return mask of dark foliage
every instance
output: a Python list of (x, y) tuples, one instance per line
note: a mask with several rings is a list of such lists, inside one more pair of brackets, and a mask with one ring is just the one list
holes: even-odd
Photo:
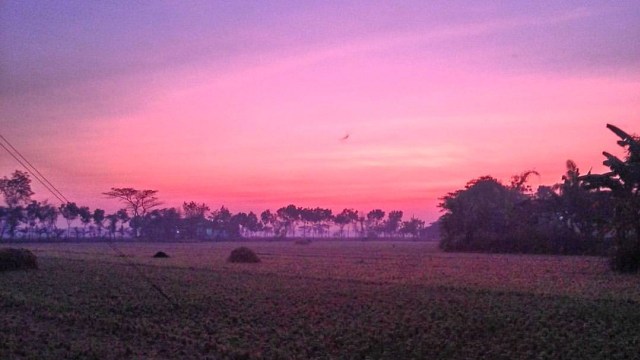
[(576, 179), (579, 170), (572, 165), (570, 170), (575, 176), (562, 178), (566, 181), (551, 188), (542, 186), (535, 195), (526, 184), (526, 178), (533, 172), (527, 172), (513, 177), (510, 185), (504, 185), (496, 179), (489, 176), (484, 176), (469, 182), (464, 189), (451, 193), (444, 197), (440, 207), (446, 212), (439, 221), (441, 225), (441, 248), (446, 251), (471, 251), (490, 252), (594, 255), (606, 253), (606, 244), (603, 233), (596, 232), (597, 218), (606, 217), (606, 196), (599, 196), (577, 187), (578, 183), (568, 183)]
[(158, 251), (153, 257), (156, 258), (169, 258), (169, 255), (162, 251)]
[(182, 220), (178, 211), (174, 208), (165, 208), (163, 209), (156, 209), (149, 212), (144, 217), (140, 227), (141, 236), (147, 239), (151, 239), (156, 241), (161, 240), (173, 240), (177, 238)]
[(608, 123), (607, 128), (621, 139), (616, 143), (627, 151), (626, 159), (622, 160), (607, 152), (602, 152), (606, 159), (603, 164), (609, 167), (611, 171), (604, 174), (588, 174), (580, 178), (587, 188), (597, 190), (604, 190), (611, 194), (613, 206), (613, 215), (609, 220), (610, 227), (615, 233), (615, 242), (614, 253), (610, 262), (613, 269), (622, 272), (637, 272), (640, 268), (640, 140), (637, 136), (633, 136)]
[[(157, 190), (139, 190), (131, 188), (114, 188), (104, 194), (123, 203), (127, 206), (108, 215), (103, 209), (94, 209), (71, 202), (66, 202), (57, 207), (50, 204), (31, 200), (30, 178), (28, 174), (16, 171), (11, 178), (0, 178), (0, 192), (7, 206), (0, 205), (0, 241), (5, 239), (48, 240), (73, 239), (77, 240), (91, 238), (98, 239), (135, 238), (154, 241), (197, 240), (236, 240), (240, 238), (258, 236), (264, 238), (307, 238), (356, 237), (377, 238), (381, 236), (388, 238), (398, 237), (420, 239), (425, 237), (423, 221), (415, 218), (403, 221), (403, 211), (390, 211), (386, 220), (384, 211), (376, 209), (366, 213), (347, 208), (334, 217), (331, 209), (316, 207), (298, 207), (292, 204), (279, 209), (274, 213), (267, 209), (259, 215), (252, 212), (233, 213), (224, 206), (212, 211), (206, 203), (184, 202), (182, 208), (157, 208), (162, 204), (157, 197)], [(66, 221), (66, 229), (61, 229), (56, 226), (59, 216)]]
[(440, 206), (446, 213), (440, 219), (442, 235), (440, 246), (447, 251), (469, 251), (603, 255), (612, 252), (610, 263), (613, 270), (624, 272), (636, 272), (640, 270), (640, 140), (612, 125), (606, 127), (620, 138), (617, 144), (626, 149), (627, 157), (623, 160), (603, 151), (606, 160), (602, 163), (612, 170), (604, 174), (589, 174), (581, 176), (579, 170), (572, 160), (567, 161), (567, 172), (562, 178), (562, 182), (551, 187), (541, 186), (534, 195), (526, 182), (528, 176), (535, 173), (530, 171), (513, 177), (510, 185), (504, 185), (494, 178), (487, 176), (470, 181), (464, 189), (453, 192), (443, 197)]
[(259, 257), (255, 253), (254, 251), (246, 247), (240, 247), (233, 250), (228, 258), (227, 262), (238, 263), (259, 263), (260, 261)]
[[(0, 276), (0, 359), (236, 359), (246, 355), (251, 359), (625, 359), (638, 359), (639, 289), (620, 290), (613, 282), (632, 284), (635, 278), (614, 276), (594, 269), (594, 259), (547, 260), (536, 257), (505, 257), (463, 256), (440, 257), (445, 262), (421, 263), (434, 277), (400, 283), (385, 280), (388, 270), (406, 272), (404, 250), (387, 253), (391, 260), (379, 262), (378, 247), (362, 248), (361, 258), (376, 266), (377, 271), (366, 274), (358, 272), (350, 257), (334, 257), (314, 264), (319, 270), (331, 265), (332, 271), (324, 276), (313, 276), (310, 267), (294, 277), (282, 272), (242, 271), (221, 268), (215, 271), (189, 270), (190, 264), (154, 268), (154, 273), (181, 304), (177, 309), (158, 296), (149, 296), (149, 286), (133, 275), (128, 264), (93, 261), (91, 257), (43, 259), (41, 268), (46, 270), (46, 276)], [(456, 286), (441, 286), (449, 273), (466, 273), (456, 280)], [(508, 278), (511, 270), (520, 275), (529, 273), (525, 282)], [(473, 272), (481, 267), (483, 275), (493, 274), (486, 282)], [(274, 254), (274, 259), (288, 258), (286, 251)], [(591, 285), (575, 287), (567, 286), (570, 281)], [(416, 264), (415, 275), (425, 272)]]
[(0, 250), (0, 271), (18, 270), (37, 269), (38, 267), (37, 262), (37, 258), (30, 250), (24, 249), (4, 248)]
[(631, 245), (632, 246), (616, 246), (612, 252), (609, 262), (610, 267), (614, 270), (621, 272), (634, 273), (640, 271), (640, 253), (635, 246)]

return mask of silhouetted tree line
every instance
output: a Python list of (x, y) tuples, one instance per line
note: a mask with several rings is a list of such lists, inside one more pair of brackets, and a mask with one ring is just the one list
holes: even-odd
[[(40, 239), (52, 239), (131, 238), (162, 240), (193, 239), (234, 239), (244, 237), (274, 237), (278, 238), (295, 237), (311, 238), (334, 237), (362, 237), (366, 238), (397, 237), (420, 238), (425, 232), (425, 222), (414, 217), (403, 222), (403, 211), (392, 211), (387, 214), (382, 210), (376, 209), (365, 214), (350, 208), (334, 215), (331, 209), (299, 207), (290, 204), (275, 211), (265, 210), (258, 216), (252, 212), (231, 213), (225, 206), (212, 211), (205, 203), (184, 202), (182, 208), (162, 208), (156, 190), (141, 190), (130, 188), (113, 188), (103, 194), (119, 201), (126, 206), (110, 215), (100, 208), (92, 211), (88, 207), (69, 202), (56, 207), (48, 203), (33, 200), (29, 174), (16, 170), (10, 178), (0, 178), (0, 190), (7, 206), (0, 206), (0, 240), (6, 238), (35, 240)], [(60, 216), (66, 223), (66, 227), (59, 228)]]
[(566, 254), (611, 255), (611, 265), (617, 271), (637, 271), (640, 267), (640, 143), (637, 137), (632, 136), (612, 125), (606, 126), (620, 138), (617, 144), (625, 148), (626, 156), (623, 160), (603, 151), (605, 158), (604, 164), (612, 170), (604, 174), (590, 174), (582, 175), (574, 162), (570, 160), (566, 163), (566, 173), (562, 178), (562, 182), (552, 186), (540, 186), (534, 193), (527, 183), (527, 179), (536, 172), (530, 171), (514, 176), (507, 185), (490, 176), (485, 176), (469, 181), (463, 189), (447, 194), (439, 205), (444, 212), (438, 222), (441, 229), (441, 248), (447, 251), (467, 251)]

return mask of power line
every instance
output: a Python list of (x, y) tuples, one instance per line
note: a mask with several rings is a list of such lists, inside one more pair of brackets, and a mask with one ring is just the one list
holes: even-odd
[[(71, 202), (31, 163), (4, 137), (0, 133), (0, 138), (9, 145), (13, 152), (0, 141), (0, 146), (3, 148), (21, 165), (35, 178), (50, 192), (63, 204), (67, 204)], [(130, 261), (127, 257), (109, 238), (105, 238), (108, 245), (133, 268), (139, 275), (146, 282), (165, 299), (176, 309), (179, 305), (170, 297), (141, 270), (136, 263)]]
[(136, 263), (129, 261), (127, 255), (125, 254), (118, 248), (107, 238), (107, 244), (122, 258), (131, 266), (135, 269), (138, 274), (156, 291), (175, 308), (178, 308), (178, 304), (162, 290), (162, 288), (156, 284), (138, 267)]
[(0, 135), (0, 139), (4, 140), (18, 156), (22, 159), (43, 179), (56, 193), (60, 195), (61, 196), (57, 198), (60, 199), (60, 197), (65, 200), (66, 203), (69, 203), (68, 199), (44, 176), (41, 172), (22, 155), (1, 133)]
[(63, 204), (69, 202), (64, 200), (58, 195), (41, 179), (18, 157), (1, 142), (0, 141), (0, 145), (22, 166), (37, 180)]

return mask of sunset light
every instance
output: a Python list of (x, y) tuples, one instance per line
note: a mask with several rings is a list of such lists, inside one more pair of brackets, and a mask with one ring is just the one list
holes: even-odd
[(448, 0), (152, 0), (0, 0), (0, 359), (452, 359), (638, 359), (640, 333), (640, 0), (542, 1)]
[[(491, 175), (506, 181), (513, 175), (532, 168), (541, 174), (531, 180), (535, 185), (560, 182), (566, 159), (572, 159), (583, 169), (602, 170), (601, 148), (612, 141), (604, 126), (609, 122), (628, 129), (638, 129), (640, 88), (638, 7), (636, 2), (599, 2), (578, 6), (558, 2), (505, 6), (472, 2), (449, 2), (440, 5), (418, 2), (325, 3), (296, 2), (294, 7), (280, 3), (202, 2), (154, 4), (61, 2), (48, 4), (9, 2), (0, 5), (1, 131), (71, 199), (94, 206), (114, 207), (101, 193), (115, 186), (156, 189), (167, 206), (193, 200), (238, 211), (273, 209), (289, 204), (330, 207), (336, 211), (348, 206), (365, 212), (373, 208), (398, 209), (431, 221), (438, 219), (437, 199), (481, 175)], [(20, 166), (5, 153), (0, 158), (0, 171), (6, 175)], [(51, 197), (35, 183), (36, 198)]]

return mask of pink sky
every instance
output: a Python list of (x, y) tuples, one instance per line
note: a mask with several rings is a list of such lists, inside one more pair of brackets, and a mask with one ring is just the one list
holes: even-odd
[[(283, 12), (267, 7), (259, 22), (223, 20), (221, 24), (204, 22), (196, 37), (189, 32), (155, 36), (153, 31), (140, 35), (135, 27), (115, 36), (106, 30), (119, 26), (116, 19), (99, 18), (106, 34), (79, 35), (55, 22), (66, 18), (26, 18), (17, 2), (0, 9), (7, 30), (36, 37), (47, 26), (69, 37), (62, 46), (78, 45), (78, 54), (50, 52), (50, 68), (35, 47), (4, 37), (1, 56), (6, 84), (1, 91), (1, 133), (29, 158), (68, 198), (91, 207), (118, 208), (100, 193), (117, 186), (157, 189), (166, 206), (178, 206), (184, 201), (206, 202), (212, 209), (224, 204), (233, 211), (274, 209), (289, 204), (341, 208), (400, 210), (433, 222), (438, 217), (438, 198), (461, 187), (472, 178), (489, 174), (507, 182), (510, 176), (531, 168), (540, 172), (533, 184), (550, 184), (560, 181), (566, 159), (574, 159), (582, 170), (603, 171), (601, 150), (616, 152), (615, 137), (604, 128), (608, 121), (631, 132), (640, 132), (640, 68), (636, 67), (640, 49), (625, 46), (640, 33), (637, 4), (632, 2), (615, 7), (605, 3), (587, 8), (503, 9), (496, 5), (470, 10), (462, 5), (447, 23), (428, 18), (427, 12), (445, 10), (424, 8), (424, 24), (409, 5), (388, 15), (371, 15), (380, 4), (350, 4), (350, 12), (369, 14), (361, 18), (339, 17), (340, 9), (295, 8)], [(8, 175), (20, 166), (5, 153), (0, 156), (0, 175)], [(80, 23), (96, 22), (96, 12), (67, 5), (69, 13), (81, 12)], [(174, 21), (183, 24), (196, 15), (181, 8)], [(37, 198), (52, 198), (35, 182)], [(210, 44), (234, 44), (227, 53)], [(128, 33), (141, 38), (128, 44)], [(109, 45), (123, 39), (125, 45)]]

